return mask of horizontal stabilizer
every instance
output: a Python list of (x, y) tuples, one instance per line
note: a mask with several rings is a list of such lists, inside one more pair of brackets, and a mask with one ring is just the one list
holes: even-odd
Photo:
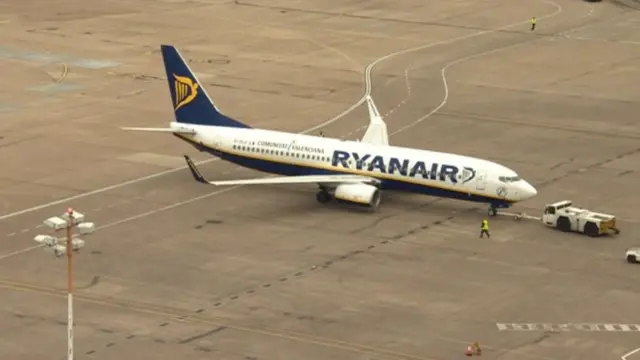
[(196, 132), (195, 130), (187, 128), (181, 128), (183, 129), (175, 128), (149, 128), (129, 127), (121, 127), (122, 130), (133, 131), (137, 131), (158, 132), (168, 132), (172, 133), (189, 134), (195, 134)]
[(363, 183), (378, 184), (380, 181), (374, 178), (356, 175), (314, 175), (292, 176), (266, 178), (222, 181), (210, 181), (206, 180), (190, 158), (186, 154), (184, 156), (190, 170), (196, 181), (212, 185), (219, 186), (250, 185), (279, 184), (307, 184), (305, 183), (332, 185), (336, 185), (348, 183)]

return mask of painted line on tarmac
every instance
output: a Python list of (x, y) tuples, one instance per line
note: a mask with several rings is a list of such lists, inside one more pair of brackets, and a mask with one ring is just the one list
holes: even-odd
[[(368, 64), (365, 70), (365, 92), (361, 98), (351, 106), (339, 114), (328, 120), (299, 133), (306, 134), (327, 126), (339, 120), (354, 110), (366, 101), (367, 96), (371, 95), (372, 87), (371, 72), (375, 66), (385, 60), (401, 55), (433, 47), (457, 42), (486, 34), (495, 32), (527, 23), (529, 20), (518, 22), (504, 26), (495, 29), (485, 30), (454, 38), (421, 45), (419, 46), (398, 51), (385, 55)], [(109, 191), (159, 177), (179, 171), (187, 169), (187, 165), (176, 168), (141, 177), (80, 194), (35, 206), (0, 216), (0, 221), (5, 220), (60, 204)], [(541, 18), (554, 16), (562, 12), (562, 8), (558, 5), (550, 1), (544, 1), (552, 4), (557, 7), (556, 12), (542, 17)], [(217, 158), (212, 158), (197, 163), (195, 164), (199, 165), (221, 160)]]
[[(522, 21), (513, 24), (490, 30), (486, 30), (460, 37), (403, 50), (386, 55), (369, 64), (365, 73), (365, 79), (366, 87), (365, 94), (357, 103), (328, 121), (306, 130), (300, 133), (307, 133), (332, 123), (343, 117), (365, 101), (372, 89), (371, 75), (371, 71), (374, 66), (384, 60), (394, 56), (420, 50), (438, 45), (450, 43), (488, 33), (495, 32), (527, 22)], [(100, 193), (164, 175), (187, 168), (187, 166), (169, 170), (124, 182), (100, 189), (59, 200), (2, 216), (0, 220), (2, 220), (63, 203), (69, 201)], [(163, 207), (98, 227), (96, 230), (102, 229), (148, 216), (193, 202), (230, 191), (243, 186), (241, 185), (216, 191)], [(24, 253), (41, 247), (44, 245), (36, 245), (13, 252), (0, 255), (1, 260)], [(554, 13), (547, 15), (541, 18), (554, 16), (562, 12), (562, 7), (550, 1), (557, 9)], [(444, 103), (435, 109), (426, 116), (411, 124), (411, 126), (423, 120), (441, 108), (446, 101), (446, 97)], [(217, 158), (197, 162), (197, 164), (202, 164), (221, 160)], [(396, 133), (405, 129), (406, 127), (391, 134), (391, 137)], [(456, 63), (463, 59), (459, 59), (450, 64)], [(476, 54), (477, 57), (482, 54)]]
[(640, 348), (638, 348), (626, 354), (621, 357), (622, 360), (627, 360), (627, 358), (639, 352), (640, 352)]
[[(449, 88), (446, 76), (446, 71), (450, 67), (469, 60), (487, 55), (521, 45), (524, 43), (517, 43), (471, 55), (454, 60), (445, 65), (441, 70), (441, 77), (444, 88), (444, 97), (440, 104), (428, 113), (409, 124), (402, 127), (392, 132), (389, 136), (392, 136), (412, 127), (429, 118), (447, 104), (449, 97)], [(556, 11), (541, 17), (538, 19), (547, 19), (559, 15), (563, 11), (561, 6), (553, 2), (548, 2), (556, 6)], [(491, 31), (499, 31), (507, 29), (514, 26), (522, 24), (523, 23), (517, 23), (519, 24), (505, 26)]]
[[(172, 204), (122, 219), (96, 227), (96, 231), (102, 230), (131, 221), (148, 216), (168, 210), (207, 198), (225, 193), (240, 187), (240, 185), (235, 186), (216, 191), (210, 193)], [(6, 254), (0, 255), (0, 260), (2, 260), (17, 255), (45, 246), (42, 244), (32, 246)]]
[(495, 323), (499, 331), (530, 332), (548, 331), (557, 332), (568, 332), (572, 331), (591, 332), (640, 332), (640, 324), (599, 323)]

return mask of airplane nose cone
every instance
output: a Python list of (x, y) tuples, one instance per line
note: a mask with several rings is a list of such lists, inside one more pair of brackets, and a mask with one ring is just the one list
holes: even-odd
[(524, 199), (528, 199), (533, 197), (537, 195), (537, 191), (532, 185), (527, 182), (525, 182), (522, 190), (522, 195)]

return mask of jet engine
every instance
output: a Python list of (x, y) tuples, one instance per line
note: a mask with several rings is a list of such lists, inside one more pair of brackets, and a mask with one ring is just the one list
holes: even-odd
[(334, 197), (337, 200), (372, 208), (374, 210), (378, 208), (380, 201), (380, 190), (374, 186), (366, 184), (343, 184), (336, 187)]

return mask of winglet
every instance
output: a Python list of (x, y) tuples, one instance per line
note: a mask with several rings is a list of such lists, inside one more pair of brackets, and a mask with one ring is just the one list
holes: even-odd
[(196, 166), (190, 158), (186, 155), (184, 155), (184, 157), (191, 172), (195, 180), (201, 183), (209, 183), (204, 177)]

